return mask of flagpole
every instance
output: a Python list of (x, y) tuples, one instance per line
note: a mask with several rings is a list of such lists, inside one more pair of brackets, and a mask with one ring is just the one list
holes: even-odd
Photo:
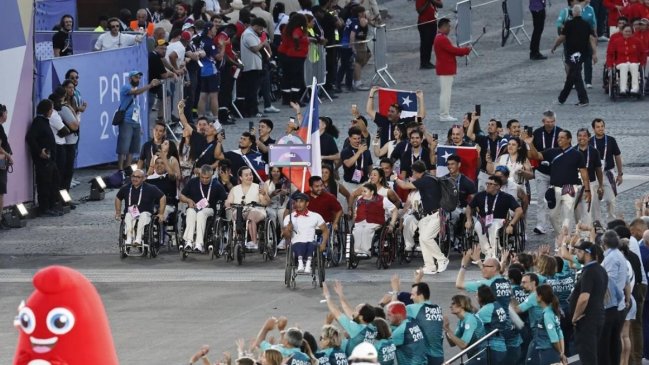
[[(313, 121), (313, 111), (314, 103), (316, 98), (317, 84), (317, 80), (314, 75), (312, 82), (311, 89), (311, 95), (308, 112), (309, 112), (308, 119), (307, 134), (306, 143), (307, 145), (311, 143), (311, 138), (312, 132), (311, 132)], [(301, 190), (303, 193), (305, 187), (306, 173), (307, 167), (303, 167)], [(311, 161), (311, 164), (316, 163), (313, 161)]]

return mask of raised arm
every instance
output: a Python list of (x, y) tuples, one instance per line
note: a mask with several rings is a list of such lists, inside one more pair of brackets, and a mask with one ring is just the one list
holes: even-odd
[(351, 318), (353, 315), (354, 310), (352, 306), (348, 303), (344, 295), (342, 283), (338, 280), (337, 279), (334, 283), (334, 290), (337, 294), (338, 296), (343, 310), (346, 315)]
[(378, 86), (374, 86), (370, 89), (366, 105), (366, 112), (371, 119), (375, 119), (376, 113), (376, 111), (374, 107), (374, 97), (379, 89), (379, 87)]
[(422, 90), (417, 90), (416, 92), (417, 102), (418, 100), (417, 109), (417, 117), (423, 119), (426, 117), (426, 112), (424, 95)]

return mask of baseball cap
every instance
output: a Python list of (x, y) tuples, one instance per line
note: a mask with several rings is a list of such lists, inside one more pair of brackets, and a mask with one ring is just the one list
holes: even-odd
[(349, 360), (356, 360), (354, 361), (363, 360), (367, 360), (371, 361), (376, 362), (378, 358), (378, 354), (374, 345), (367, 342), (362, 342), (355, 347), (350, 355)]
[(135, 71), (130, 71), (129, 74), (129, 78), (136, 76), (141, 76), (144, 74), (141, 72), (137, 71), (133, 70)]
[(589, 253), (590, 254), (592, 253), (592, 249), (594, 245), (592, 242), (588, 241), (580, 241), (576, 245), (572, 246), (576, 249), (579, 249)]
[(168, 42), (166, 40), (162, 39), (158, 39), (156, 42), (156, 46), (168, 46)]
[(184, 31), (195, 26), (194, 25), (193, 23), (184, 23), (182, 27), (183, 32)]
[(188, 31), (183, 31), (181, 35), (181, 40), (188, 41), (190, 41), (192, 37), (191, 33), (187, 32)]
[(293, 200), (300, 200), (309, 201), (309, 196), (301, 192), (297, 192), (293, 194), (292, 197)]

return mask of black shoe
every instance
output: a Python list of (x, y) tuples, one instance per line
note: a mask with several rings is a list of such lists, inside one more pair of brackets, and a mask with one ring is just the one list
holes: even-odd
[(584, 107), (589, 105), (589, 103), (587, 102), (578, 102), (580, 103), (576, 103), (575, 105), (580, 107)]
[(52, 209), (48, 209), (40, 214), (40, 216), (51, 217), (57, 217), (63, 215), (58, 212)]
[(420, 65), (420, 69), (435, 69), (435, 65), (431, 63), (426, 64)]
[(533, 60), (546, 60), (547, 58), (548, 57), (539, 53), (538, 54), (532, 55), (530, 55), (530, 59)]

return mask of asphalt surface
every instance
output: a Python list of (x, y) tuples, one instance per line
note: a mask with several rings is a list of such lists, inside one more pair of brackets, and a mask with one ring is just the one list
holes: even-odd
[[(165, 252), (156, 259), (127, 258), (119, 259), (116, 245), (118, 225), (112, 214), (115, 191), (108, 191), (105, 200), (97, 202), (81, 202), (77, 209), (62, 217), (30, 219), (26, 228), (0, 232), (0, 319), (0, 363), (9, 363), (15, 347), (16, 335), (11, 325), (18, 303), (32, 292), (30, 278), (37, 269), (52, 264), (64, 264), (81, 270), (96, 284), (108, 312), (119, 358), (122, 364), (150, 363), (173, 364), (185, 362), (201, 344), (210, 344), (215, 352), (234, 351), (234, 340), (239, 337), (249, 339), (256, 334), (264, 319), (269, 316), (287, 315), (290, 322), (317, 334), (325, 313), (320, 290), (314, 289), (309, 278), (300, 277), (297, 290), (286, 289), (283, 284), (283, 256), (272, 262), (265, 262), (257, 255), (248, 255), (242, 267), (222, 260), (210, 261), (208, 257), (192, 256), (182, 262), (178, 254)], [(617, 138), (624, 160), (625, 182), (618, 197), (619, 212), (626, 218), (633, 217), (633, 201), (647, 192), (649, 162), (647, 143), (649, 115), (649, 102), (630, 100), (611, 102), (601, 89), (601, 62), (594, 67), (594, 89), (589, 90), (590, 106), (581, 108), (571, 105), (577, 101), (574, 92), (566, 105), (556, 105), (555, 101), (563, 84), (564, 72), (559, 53), (552, 55), (548, 52), (555, 39), (554, 21), (564, 3), (556, 3), (549, 8), (540, 49), (550, 58), (544, 61), (529, 61), (527, 43), (520, 46), (510, 42), (504, 49), (500, 47), (501, 10), (498, 2), (476, 8), (474, 3), (474, 39), (485, 26), (486, 32), (476, 46), (480, 53), (466, 64), (463, 58), (458, 60), (458, 72), (453, 91), (452, 114), (459, 118), (476, 104), (482, 104), (483, 119), (494, 117), (503, 121), (516, 118), (524, 125), (539, 126), (543, 111), (550, 109), (557, 111), (559, 126), (575, 131), (580, 127), (588, 127), (595, 117), (606, 119), (608, 132)], [(443, 136), (451, 124), (437, 122), (439, 85), (433, 70), (418, 70), (418, 34), (415, 28), (388, 32), (389, 70), (398, 82), (395, 89), (424, 90), (427, 113), (426, 126), (430, 130)], [(337, 268), (327, 270), (327, 281), (338, 279), (344, 283), (351, 303), (376, 302), (389, 288), (390, 275), (398, 272), (404, 279), (404, 289), (411, 279), (412, 271), (422, 262), (418, 259), (408, 265), (395, 265), (389, 270), (377, 270), (373, 262), (363, 262), (356, 271)], [(364, 110), (367, 92), (340, 93), (333, 103), (325, 102), (320, 106), (321, 115), (329, 115), (342, 131), (349, 125), (351, 103)], [(453, 293), (459, 258), (455, 253), (446, 272), (426, 279), (432, 285), (433, 299), (446, 311)], [(393, 0), (378, 2), (388, 9), (391, 18), (387, 22), (390, 29), (412, 24), (417, 20), (413, 1)], [(95, 176), (113, 172), (105, 169), (81, 169), (75, 176), (84, 183), (70, 190), (74, 198), (83, 200), (89, 190), (88, 180)], [(240, 133), (247, 129), (249, 119), (242, 119), (233, 126), (226, 126), (226, 148), (235, 148)], [(281, 106), (281, 113), (270, 115), (276, 126), (273, 137), (283, 136), (284, 124), (293, 113), (289, 108)], [(530, 248), (551, 240), (550, 236), (536, 236), (529, 233)], [(368, 84), (373, 74), (373, 64), (363, 70), (363, 78)], [(531, 16), (525, 11), (526, 30), (531, 34)], [(528, 228), (535, 222), (535, 209), (530, 209)], [(600, 59), (604, 58), (606, 43), (598, 46)], [(455, 7), (453, 2), (445, 3), (442, 14)], [(478, 269), (471, 269), (468, 278), (479, 278)]]

